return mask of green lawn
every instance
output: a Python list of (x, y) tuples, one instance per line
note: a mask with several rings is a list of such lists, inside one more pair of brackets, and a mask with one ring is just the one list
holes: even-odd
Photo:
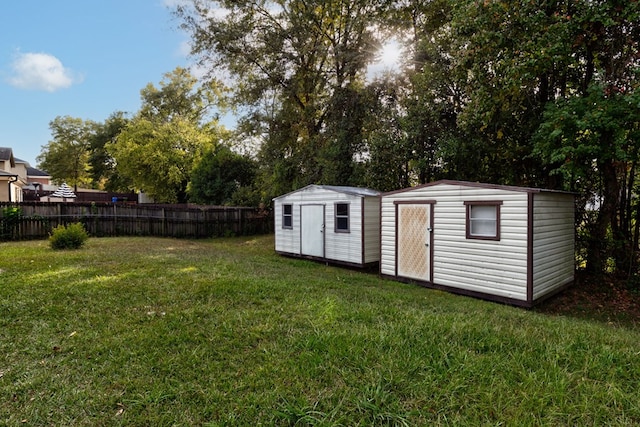
[(562, 316), (553, 316), (384, 280), (372, 274), (275, 256), (272, 236), (194, 241), (152, 238), (93, 238), (79, 251), (52, 251), (45, 241), (0, 243), (0, 425), (147, 425), (300, 425), (623, 425), (640, 424), (640, 331), (634, 328)]

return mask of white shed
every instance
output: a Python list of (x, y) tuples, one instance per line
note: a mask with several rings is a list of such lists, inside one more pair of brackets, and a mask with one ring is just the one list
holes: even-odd
[(293, 192), (274, 198), (275, 236), (275, 251), (283, 255), (296, 256), (361, 267), (379, 262), (380, 254), (380, 192), (369, 189), (352, 187), (321, 185), (310, 185)]
[(417, 187), (386, 193), (381, 196), (381, 248), (380, 271), (382, 276), (467, 295), (529, 307), (562, 289), (573, 282), (575, 268), (574, 239), (574, 194), (540, 189), (443, 180)]

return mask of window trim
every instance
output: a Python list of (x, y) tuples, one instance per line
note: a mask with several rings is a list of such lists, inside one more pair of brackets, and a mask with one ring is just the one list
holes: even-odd
[[(466, 239), (498, 241), (501, 239), (501, 235), (500, 231), (501, 227), (501, 208), (500, 208), (504, 201), (465, 201), (463, 202), (466, 207)], [(496, 231), (495, 235), (491, 236), (477, 235), (471, 234), (471, 211), (473, 206), (494, 206), (496, 214)]]
[[(350, 218), (350, 203), (346, 202), (334, 202), (334, 233), (350, 233), (350, 227), (351, 223)], [(345, 229), (338, 228), (338, 218), (346, 218), (347, 222), (347, 228)], [(338, 205), (346, 205), (347, 211), (347, 215), (338, 215)]]
[[(282, 205), (282, 228), (285, 229), (293, 229), (293, 204), (288, 203)], [(290, 207), (290, 213), (286, 213), (286, 207)], [(286, 225), (287, 221), (286, 222), (286, 218), (289, 218), (290, 225)]]

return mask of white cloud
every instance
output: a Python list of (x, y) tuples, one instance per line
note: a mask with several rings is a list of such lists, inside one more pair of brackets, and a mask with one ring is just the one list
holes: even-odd
[(9, 84), (21, 89), (36, 90), (41, 90), (51, 92), (70, 87), (73, 84), (82, 80), (80, 76), (76, 76), (70, 69), (64, 67), (62, 63), (59, 59), (52, 55), (44, 53), (18, 53), (11, 66), (12, 70), (12, 75), (8, 80)]
[(185, 6), (189, 4), (189, 2), (184, 0), (163, 0), (162, 4), (166, 7), (171, 8), (178, 6)]

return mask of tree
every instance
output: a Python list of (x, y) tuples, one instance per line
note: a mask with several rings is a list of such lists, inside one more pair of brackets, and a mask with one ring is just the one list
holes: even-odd
[(215, 70), (225, 69), (236, 82), (234, 100), (247, 113), (244, 119), (253, 122), (254, 133), (264, 137), (261, 158), (263, 165), (262, 176), (269, 191), (290, 191), (293, 185), (303, 185), (313, 182), (340, 184), (348, 183), (361, 136), (361, 108), (359, 104), (366, 65), (371, 61), (378, 46), (370, 21), (377, 13), (379, 2), (372, 0), (345, 1), (293, 0), (268, 1), (260, 0), (210, 2), (202, 0), (192, 0), (177, 7), (176, 12), (183, 22), (183, 28), (191, 33), (193, 52), (201, 58), (202, 64)]
[(213, 86), (197, 86), (197, 80), (181, 67), (165, 75), (158, 88), (149, 83), (141, 92), (142, 105), (140, 110), (123, 129), (115, 140), (106, 145), (107, 151), (114, 159), (118, 173), (130, 183), (131, 187), (142, 190), (158, 202), (174, 203), (187, 201), (187, 187), (192, 169), (203, 153), (219, 140), (226, 137), (226, 131), (217, 124), (217, 120), (208, 114), (216, 95)]
[(247, 200), (241, 200), (252, 192), (257, 169), (257, 163), (249, 157), (235, 153), (223, 145), (219, 145), (214, 149), (207, 150), (192, 171), (188, 190), (190, 202), (201, 204), (226, 205), (241, 201), (245, 204), (257, 205), (259, 201), (254, 197)]
[[(594, 194), (601, 200), (596, 215), (585, 224), (590, 238), (586, 250), (589, 269), (601, 272), (610, 256), (617, 264), (622, 252), (614, 249), (628, 246), (630, 231), (629, 213), (619, 211), (624, 204), (630, 206), (637, 152), (632, 135), (636, 132), (637, 104), (630, 102), (638, 88), (637, 71), (640, 65), (637, 55), (640, 45), (640, 6), (639, 2), (603, 1), (576, 2), (554, 1), (541, 3), (526, 1), (498, 2), (479, 2), (468, 0), (457, 3), (452, 26), (456, 32), (457, 48), (456, 63), (465, 79), (463, 83), (467, 100), (458, 122), (465, 132), (481, 137), (485, 161), (496, 174), (492, 180), (578, 190), (585, 194)], [(609, 233), (614, 236), (612, 244), (606, 244)]]
[(115, 160), (106, 149), (106, 145), (116, 140), (118, 136), (127, 125), (129, 120), (124, 112), (115, 112), (102, 123), (96, 123), (95, 128), (89, 138), (89, 149), (90, 153), (89, 157), (90, 173), (93, 183), (100, 189), (114, 192), (131, 190), (130, 186), (126, 179), (119, 174), (117, 170)]
[(634, 241), (633, 223), (639, 219), (630, 202), (634, 199), (635, 177), (640, 147), (640, 94), (636, 92), (630, 93), (607, 94), (606, 89), (599, 85), (592, 85), (585, 96), (576, 96), (557, 100), (546, 108), (543, 123), (538, 130), (536, 152), (549, 164), (557, 165), (553, 172), (561, 174), (569, 189), (581, 195), (580, 218), (587, 228), (585, 260), (589, 269), (595, 272), (603, 272), (607, 258), (611, 256), (618, 271), (630, 271), (634, 263), (634, 254), (637, 250), (637, 234)]
[(41, 153), (37, 158), (38, 167), (47, 171), (58, 184), (66, 182), (77, 190), (78, 185), (92, 185), (89, 163), (89, 143), (91, 135), (96, 125), (94, 122), (68, 116), (57, 116), (49, 125), (53, 139), (43, 146)]

